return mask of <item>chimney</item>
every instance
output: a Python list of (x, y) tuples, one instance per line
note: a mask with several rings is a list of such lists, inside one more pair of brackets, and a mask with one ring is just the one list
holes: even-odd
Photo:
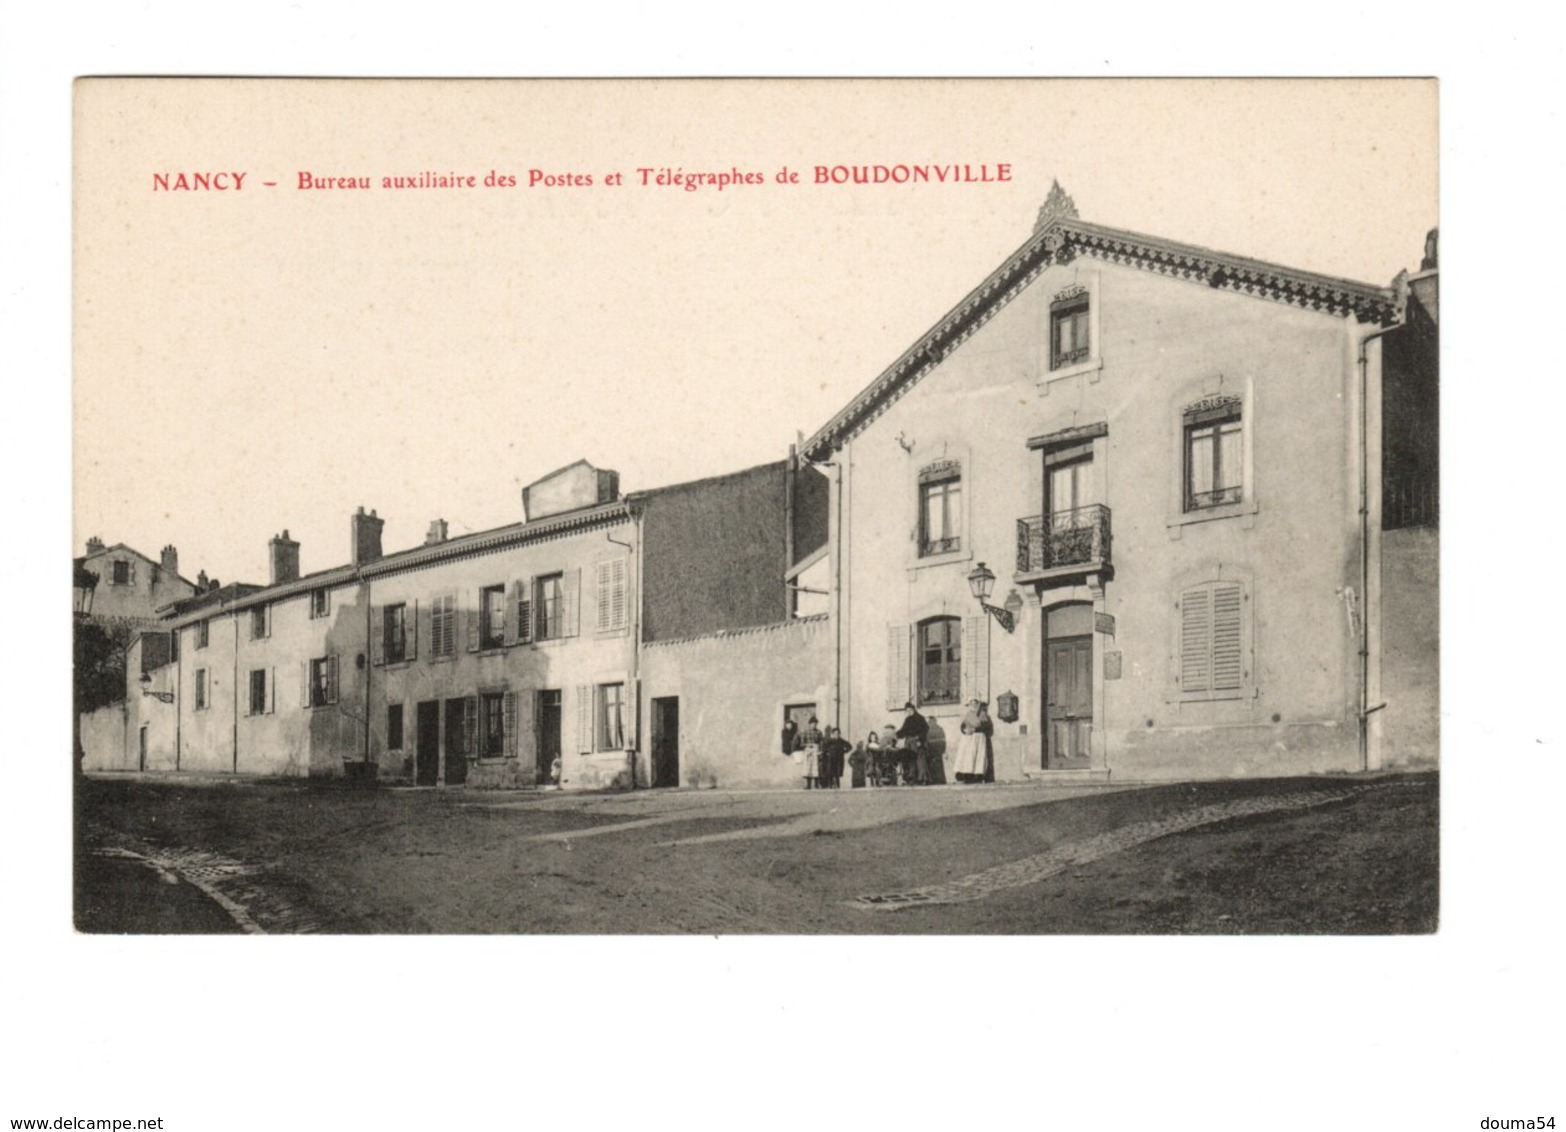
[(161, 552), (161, 566), (163, 571), (172, 576), (178, 576), (178, 551), (173, 545), (166, 545)]
[(90, 556), (104, 552), (105, 546), (100, 537), (94, 536), (87, 540), (86, 547), (86, 555)]
[(297, 580), (299, 576), (299, 543), (289, 537), (288, 529), (284, 529), (281, 534), (273, 537), (270, 541), (270, 585), (276, 585)]
[(196, 581), (196, 591), (198, 595), (207, 592), (209, 587), (208, 578), (204, 569), (198, 573)]
[(374, 509), (367, 514), (361, 505), (351, 519), (351, 559), (353, 566), (360, 566), (379, 560), (382, 556), (382, 531), (384, 520), (379, 519)]
[(432, 520), (427, 531), (425, 546), (434, 545), (447, 541), (448, 535), (448, 525), (446, 520), (442, 519)]

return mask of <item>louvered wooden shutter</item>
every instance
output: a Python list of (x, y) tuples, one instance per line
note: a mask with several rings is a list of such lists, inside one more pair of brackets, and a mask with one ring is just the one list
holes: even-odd
[(412, 616), (405, 619), (405, 634), (407, 639), (406, 656), (408, 660), (416, 659), (418, 653), (419, 631), (419, 602), (415, 600), (412, 606)]
[(328, 657), (327, 690), (327, 703), (334, 704), (338, 703), (339, 677), (338, 658), (335, 654)]
[(1180, 601), (1181, 633), (1179, 668), (1179, 681), (1182, 691), (1191, 693), (1211, 691), (1212, 590), (1209, 586), (1185, 590)]
[(640, 712), (640, 681), (627, 678), (625, 686), (624, 719), (625, 745), (628, 750), (635, 750), (639, 748), (638, 740)]
[(310, 664), (308, 660), (301, 663), (301, 692), (300, 707), (308, 709), (311, 705), (310, 682)]
[(473, 756), (477, 750), (476, 740), (478, 732), (478, 698), (471, 696), (463, 699), (463, 733), (461, 737), (461, 750), (464, 755)]
[(532, 581), (530, 577), (517, 580), (514, 617), (517, 643), (530, 643), (533, 639), (533, 618)]
[(1212, 641), (1211, 686), (1214, 691), (1236, 691), (1243, 686), (1245, 672), (1242, 652), (1242, 595), (1240, 583), (1216, 583), (1212, 590)]
[(580, 611), (581, 571), (579, 567), (564, 572), (562, 576), (563, 611), (561, 636), (574, 637), (580, 634)]
[(890, 712), (900, 709), (912, 699), (909, 690), (910, 652), (910, 626), (903, 624), (888, 626), (887, 673), (886, 707)]
[(277, 676), (275, 668), (271, 668), (268, 673), (266, 704), (266, 712), (270, 714), (276, 711), (276, 694)]
[(465, 625), (468, 652), (478, 652), (480, 647), (480, 633), (481, 611), (485, 596), (482, 589), (476, 592), (476, 604), (469, 604), (462, 609), (461, 617)]
[(379, 666), (384, 664), (384, 645), (385, 607), (372, 609), (371, 622), (371, 652), (372, 664)]
[(964, 703), (975, 698), (988, 702), (989, 672), (989, 615), (983, 614), (964, 618), (960, 663), (962, 695)]
[(536, 767), (537, 760), (536, 749), (536, 735), (534, 717), (535, 694), (530, 691), (515, 695), (515, 722), (512, 740), (513, 752), (519, 759), (523, 767), (530, 770)]
[(518, 580), (512, 583), (507, 601), (508, 608), (505, 623), (504, 644), (510, 646), (518, 643), (519, 619), (522, 583)]
[(504, 731), (502, 753), (508, 757), (515, 758), (517, 754), (517, 702), (518, 698), (515, 693), (508, 691), (504, 695), (503, 705), (504, 715)]
[(577, 750), (582, 753), (589, 753), (594, 749), (593, 724), (593, 687), (589, 685), (579, 685), (576, 690), (577, 706)]

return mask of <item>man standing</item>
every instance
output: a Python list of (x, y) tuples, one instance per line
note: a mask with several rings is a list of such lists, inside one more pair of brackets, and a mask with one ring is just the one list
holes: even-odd
[(917, 710), (913, 702), (907, 701), (904, 709), (908, 714), (896, 735), (911, 756), (911, 779), (914, 784), (927, 784), (930, 779), (927, 755), (928, 722)]

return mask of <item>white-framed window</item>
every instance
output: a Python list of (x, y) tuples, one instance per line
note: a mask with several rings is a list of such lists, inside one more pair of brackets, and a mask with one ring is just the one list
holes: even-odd
[(1092, 356), (1091, 327), (1091, 303), (1089, 291), (1084, 287), (1069, 287), (1055, 298), (1050, 307), (1050, 367), (1052, 371), (1065, 369), (1087, 361)]
[(594, 695), (595, 749), (599, 751), (616, 751), (625, 749), (625, 685), (621, 683), (605, 683), (596, 686)]
[(321, 587), (310, 591), (310, 619), (319, 619), (329, 616), (331, 605), (331, 592), (329, 588)]
[(478, 644), (480, 649), (501, 648), (505, 643), (507, 612), (506, 586), (502, 583), (485, 587), (479, 591), (479, 635)]
[(942, 616), (921, 621), (916, 628), (916, 663), (918, 702), (921, 706), (930, 705), (955, 704), (961, 702), (963, 622), (960, 617)]
[(564, 635), (565, 613), (566, 604), (564, 582), (564, 575), (557, 573), (535, 578), (535, 595), (533, 605), (536, 621), (534, 638), (541, 641), (559, 638)]
[(1241, 398), (1223, 395), (1206, 398), (1183, 411), (1183, 509), (1188, 513), (1242, 502), (1244, 498), (1244, 427)]
[(943, 459), (926, 466), (919, 472), (919, 556), (926, 557), (954, 553), (962, 548), (963, 516), (962, 462), (952, 459)]

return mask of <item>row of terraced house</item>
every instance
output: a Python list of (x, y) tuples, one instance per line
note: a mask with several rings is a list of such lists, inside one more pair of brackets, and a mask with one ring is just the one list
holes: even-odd
[(595, 787), (799, 785), (800, 768), (778, 741), (784, 720), (814, 715), (854, 740), (917, 705), (940, 748), (972, 698), (991, 705), (994, 778), (1155, 779), (1358, 770), (1435, 761), (1438, 742), (1438, 300), (1434, 233), (1419, 269), (1376, 287), (1084, 222), (1057, 186), (1024, 243), (786, 459), (713, 479), (622, 495), (616, 474), (579, 461), (523, 489), (521, 523), (453, 538), (437, 520), (423, 545), (385, 554), (375, 511), (350, 515), (348, 563), (305, 576), (286, 530), (271, 539), (269, 584), (207, 587), (169, 604), (129, 650), (118, 736), (88, 750), (90, 768), (253, 775), (362, 775), (412, 784)]

